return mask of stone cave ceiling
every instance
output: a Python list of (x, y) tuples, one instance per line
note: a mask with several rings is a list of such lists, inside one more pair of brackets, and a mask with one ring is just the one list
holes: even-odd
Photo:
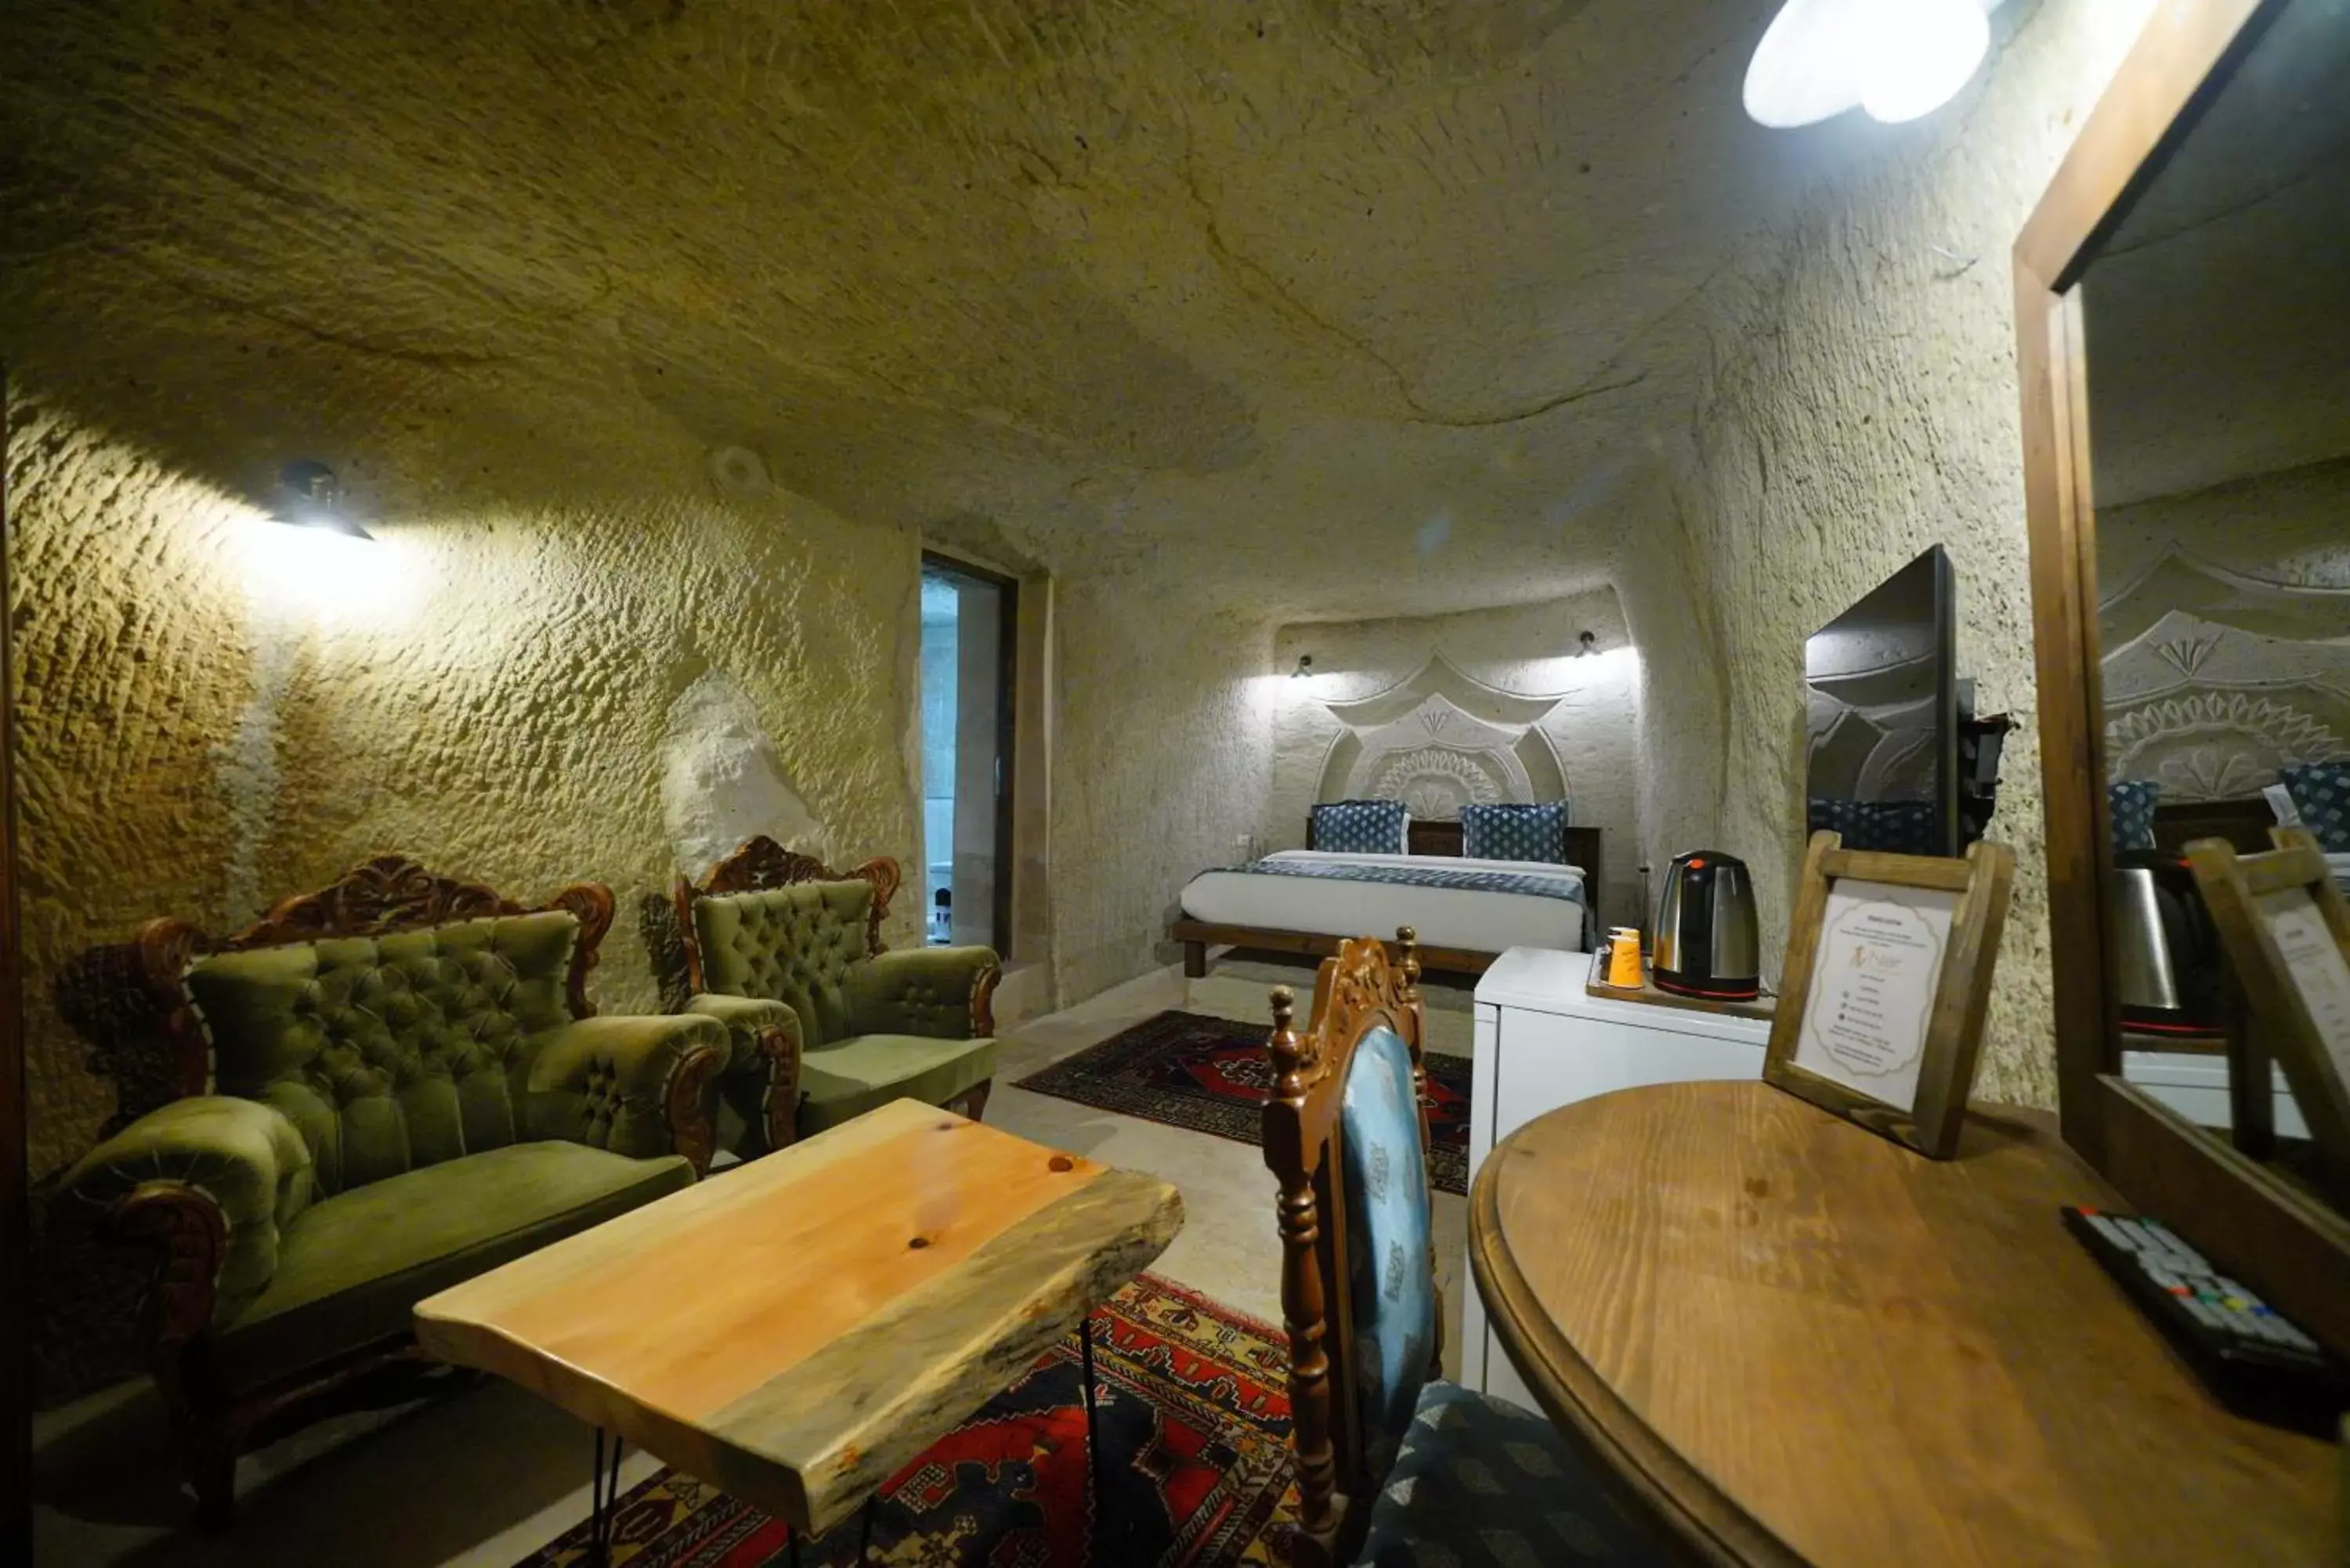
[(1738, 82), (1775, 0), (348, 0), (320, 6), (284, 0), (18, 0), (0, 19), (1, 348), (17, 372), (191, 462), (238, 471), (299, 440), (368, 472), (571, 467), (585, 449), (650, 424), (708, 449), (750, 447), (780, 482), (847, 514), (983, 540), (1063, 570), (1179, 570), (1271, 615), (1439, 611), (1587, 587), (1636, 519), (1608, 499), (1627, 466), (1681, 430), (1710, 346), (1697, 298), (1741, 242), (1877, 144), (1845, 127), (1773, 134), (1743, 119)]

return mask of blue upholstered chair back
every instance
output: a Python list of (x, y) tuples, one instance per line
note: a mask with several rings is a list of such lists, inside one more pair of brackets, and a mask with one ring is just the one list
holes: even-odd
[(1352, 1342), (1345, 1362), (1352, 1366), (1359, 1442), (1370, 1473), (1382, 1474), (1392, 1466), (1428, 1373), (1435, 1344), (1437, 1305), (1431, 1270), (1431, 1211), (1420, 1113), (1409, 1046), (1394, 1031), (1382, 1025), (1367, 1032), (1357, 1045), (1344, 1085), (1339, 1119), (1338, 1154), (1342, 1175)]

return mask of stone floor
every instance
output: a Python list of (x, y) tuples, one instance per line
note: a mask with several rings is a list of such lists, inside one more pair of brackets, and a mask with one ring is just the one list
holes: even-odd
[[(175, 1568), (234, 1564), (241, 1568), (411, 1568), (432, 1563), (507, 1568), (586, 1515), (591, 1435), (586, 1427), (512, 1385), (492, 1382), (416, 1406), (322, 1424), (245, 1459), (239, 1471), (240, 1522), (225, 1536), (207, 1537), (183, 1526), (190, 1505), (178, 1490), (157, 1400), (143, 1385), (102, 1393), (36, 1421), (36, 1562), (44, 1568)], [(1174, 970), (1154, 972), (1080, 1005), (1011, 1028), (986, 1119), (994, 1126), (1111, 1164), (1149, 1171), (1177, 1184), (1186, 1200), (1186, 1228), (1154, 1269), (1241, 1312), (1278, 1323), (1278, 1249), (1270, 1179), (1254, 1147), (1026, 1093), (1013, 1086), (1021, 1076), (1172, 1006), (1246, 1021), (1267, 1017), (1266, 990), (1280, 982), (1310, 992), (1310, 969), (1224, 962), (1206, 980), (1187, 981)], [(1435, 1215), (1450, 1369), (1457, 1361), (1464, 1234), (1464, 1199), (1439, 1193)], [(1466, 1054), (1471, 1034), (1468, 991), (1437, 982), (1428, 986), (1430, 1048)], [(628, 1485), (650, 1476), (658, 1461), (635, 1453), (624, 1468)]]

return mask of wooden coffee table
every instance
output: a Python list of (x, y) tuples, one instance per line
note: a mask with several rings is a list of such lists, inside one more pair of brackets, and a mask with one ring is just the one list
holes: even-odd
[(598, 1521), (607, 1502), (600, 1435), (606, 1429), (810, 1534), (818, 1534), (850, 1513), (894, 1472), (1008, 1385), (1164, 1250), (1182, 1226), (1181, 1198), (1170, 1184), (1056, 1151), (907, 1099), (569, 1238), (420, 1303), (414, 1314), (421, 1348), (445, 1362), (492, 1371), (533, 1390), (598, 1428)]

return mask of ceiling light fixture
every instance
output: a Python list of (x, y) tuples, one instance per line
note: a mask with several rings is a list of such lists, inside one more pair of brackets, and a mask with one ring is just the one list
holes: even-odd
[(286, 464), (281, 469), (271, 514), (277, 522), (297, 526), (317, 528), (360, 539), (372, 539), (372, 535), (344, 510), (341, 486), (334, 472), (323, 463), (305, 459)]
[(1952, 99), (1970, 80), (1989, 51), (1989, 16), (2003, 0), (1786, 0), (1756, 48), (1744, 80), (1743, 103), (1751, 118), (1770, 128), (1787, 129), (1811, 124), (1857, 108), (1882, 123), (1899, 123), (1922, 117)]
[(1313, 657), (1309, 654), (1301, 654), (1298, 659), (1296, 666), (1292, 672), (1293, 679), (1310, 676), (1313, 669)]
[(1586, 628), (1578, 634), (1579, 649), (1577, 657), (1592, 655), (1596, 650), (1596, 634)]

